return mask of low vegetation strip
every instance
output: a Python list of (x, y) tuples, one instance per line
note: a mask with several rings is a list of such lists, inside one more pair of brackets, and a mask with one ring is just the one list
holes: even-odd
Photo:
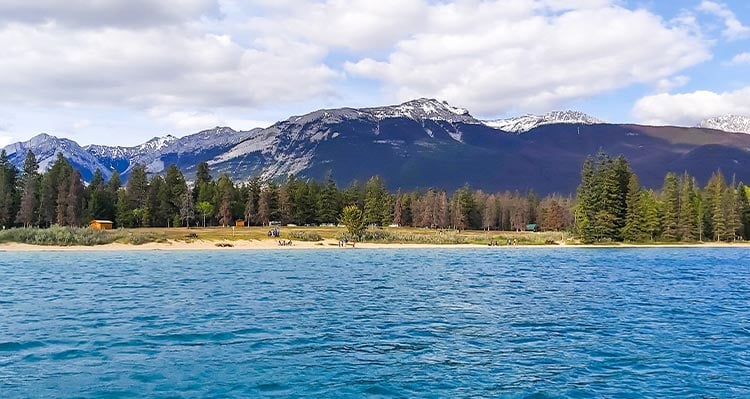
[(122, 231), (105, 231), (95, 230), (87, 228), (54, 226), (45, 229), (33, 228), (18, 228), (8, 229), (0, 231), (0, 243), (20, 243), (36, 245), (59, 246), (89, 246), (109, 244), (119, 240), (125, 238), (126, 233)]

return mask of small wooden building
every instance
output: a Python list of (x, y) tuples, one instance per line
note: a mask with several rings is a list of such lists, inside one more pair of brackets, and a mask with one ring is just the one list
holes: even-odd
[(89, 227), (96, 230), (109, 230), (113, 229), (113, 222), (108, 220), (93, 220), (89, 222)]
[(235, 223), (235, 227), (244, 227), (245, 225), (245, 221), (241, 219), (237, 219)]

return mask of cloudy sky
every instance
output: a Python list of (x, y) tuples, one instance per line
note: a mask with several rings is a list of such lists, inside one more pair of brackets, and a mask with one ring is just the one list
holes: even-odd
[(135, 145), (159, 134), (183, 135), (221, 124), (245, 130), (319, 108), (391, 104), (418, 97), (437, 98), (468, 109), (477, 117), (495, 118), (560, 109), (577, 109), (608, 121), (692, 125), (702, 118), (731, 113), (750, 115), (750, 2), (743, 0), (376, 0), (1, 0), (0, 13), (0, 145), (25, 139), (42, 132), (72, 138), (81, 143)]

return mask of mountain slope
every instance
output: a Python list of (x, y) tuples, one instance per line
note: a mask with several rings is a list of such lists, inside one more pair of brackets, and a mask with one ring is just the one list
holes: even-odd
[(485, 125), (508, 132), (520, 133), (524, 133), (540, 126), (555, 124), (580, 124), (584, 125), (603, 124), (604, 122), (581, 112), (575, 111), (554, 111), (540, 115), (532, 115), (530, 114), (518, 117), (504, 119), (484, 121)]
[(225, 173), (239, 183), (257, 175), (267, 179), (280, 179), (292, 174), (307, 178), (323, 179), (330, 170), (339, 184), (344, 186), (354, 179), (362, 181), (374, 175), (382, 175), (391, 188), (409, 189), (434, 187), (452, 190), (466, 183), (488, 191), (533, 189), (541, 194), (553, 192), (572, 193), (580, 180), (580, 168), (586, 156), (603, 150), (613, 155), (625, 155), (646, 187), (660, 187), (666, 171), (689, 172), (705, 182), (709, 174), (719, 168), (727, 175), (750, 183), (750, 134), (733, 134), (711, 129), (607, 124), (580, 113), (572, 112), (551, 113), (536, 117), (520, 117), (514, 123), (494, 124), (477, 120), (467, 111), (435, 100), (419, 99), (397, 105), (385, 107), (327, 109), (292, 117), (264, 129), (237, 131), (227, 127), (218, 127), (180, 138), (169, 137), (157, 138), (135, 147), (80, 146), (69, 140), (41, 134), (28, 142), (9, 146), (12, 161), (19, 167), (23, 161), (19, 154), (30, 148), (48, 164), (57, 151), (62, 151), (87, 178), (98, 167), (108, 176), (111, 170), (119, 170), (125, 179), (135, 163), (145, 164), (150, 173), (162, 173), (168, 165), (175, 163), (192, 181), (198, 162), (209, 162), (214, 178)]
[(111, 175), (110, 169), (104, 167), (98, 159), (75, 142), (68, 139), (55, 137), (48, 134), (40, 134), (27, 141), (11, 144), (5, 147), (6, 152), (11, 163), (20, 169), (24, 162), (28, 150), (32, 150), (39, 164), (41, 172), (47, 170), (54, 162), (58, 153), (62, 153), (65, 158), (80, 172), (84, 180), (90, 180), (93, 174), (96, 169), (101, 169), (105, 178), (109, 178)]

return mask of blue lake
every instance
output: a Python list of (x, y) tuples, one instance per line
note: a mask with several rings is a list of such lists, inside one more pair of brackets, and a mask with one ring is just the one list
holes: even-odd
[(491, 248), (448, 250), (373, 250), (153, 252), (0, 253), (0, 398), (77, 397), (90, 398), (165, 397), (233, 398), (237, 397), (406, 398), (750, 398), (750, 249), (545, 249)]

